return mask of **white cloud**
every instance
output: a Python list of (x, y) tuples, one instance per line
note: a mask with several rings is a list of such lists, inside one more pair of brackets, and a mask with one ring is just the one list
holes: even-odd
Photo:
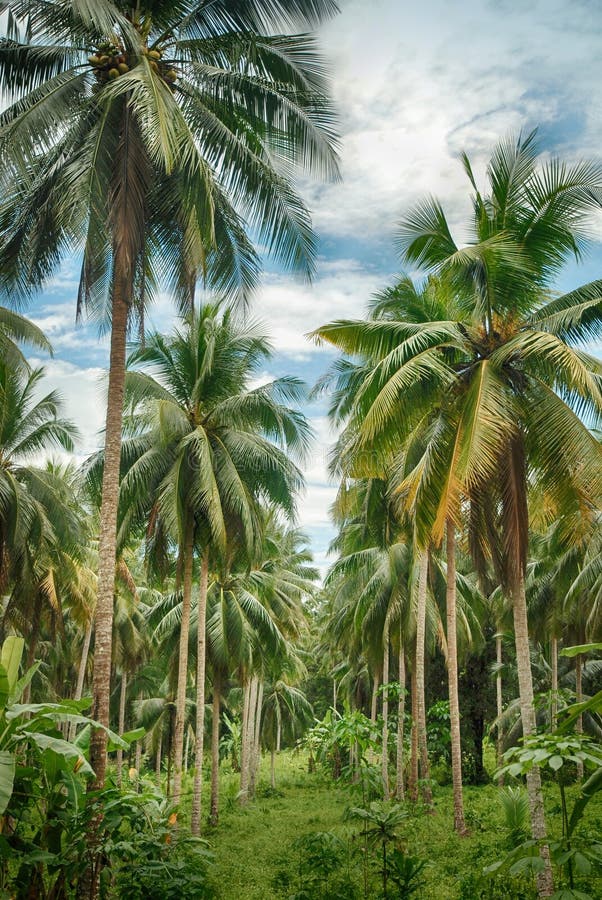
[(583, 117), (575, 148), (573, 134), (563, 134), (567, 152), (598, 153), (602, 129), (599, 113), (602, 89), (590, 66), (600, 55), (596, 3), (547, 0), (529, 4), (480, 0), (451, 6), (447, 0), (409, 7), (394, 0), (375, 0), (367, 11), (365, 0), (348, 0), (339, 16), (322, 29), (322, 44), (334, 70), (333, 87), (343, 126), (342, 184), (312, 188), (311, 195), (316, 226), (329, 233), (375, 240), (389, 237), (402, 211), (424, 193), (432, 192), (446, 199), (456, 219), (464, 208), (466, 185), (456, 157), (465, 148), (480, 164), (501, 135), (538, 123), (555, 126), (565, 116), (579, 112)]
[(270, 274), (266, 276), (253, 305), (253, 314), (267, 326), (272, 341), (278, 352), (300, 359), (307, 359), (317, 351), (316, 345), (308, 341), (304, 335), (333, 319), (360, 315), (372, 293), (383, 284), (383, 275), (365, 270), (354, 260), (339, 259), (320, 263), (317, 277), (312, 286), (297, 282), (291, 276)]
[(67, 361), (58, 359), (44, 360), (35, 358), (30, 360), (33, 366), (44, 366), (46, 376), (40, 388), (45, 394), (54, 389), (58, 390), (64, 400), (64, 416), (72, 420), (77, 426), (80, 432), (80, 438), (76, 450), (78, 459), (83, 459), (96, 450), (101, 442), (99, 434), (104, 425), (106, 406), (106, 393), (105, 370), (98, 367), (81, 367)]

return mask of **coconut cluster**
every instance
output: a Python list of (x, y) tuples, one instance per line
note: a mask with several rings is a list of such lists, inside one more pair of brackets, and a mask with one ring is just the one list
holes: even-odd
[[(127, 57), (122, 46), (118, 43), (117, 39), (110, 39), (100, 44), (96, 53), (88, 58), (88, 62), (92, 67), (98, 81), (102, 83), (107, 82), (129, 72), (130, 68)], [(143, 52), (149, 62), (150, 67), (170, 86), (174, 84), (178, 77), (177, 73), (172, 67), (162, 60), (162, 51), (155, 49), (150, 50), (145, 48)]]
[(123, 74), (127, 73), (130, 69), (122, 47), (113, 38), (100, 44), (96, 54), (89, 57), (88, 62), (93, 68), (97, 79), (101, 82), (105, 82), (118, 77)]

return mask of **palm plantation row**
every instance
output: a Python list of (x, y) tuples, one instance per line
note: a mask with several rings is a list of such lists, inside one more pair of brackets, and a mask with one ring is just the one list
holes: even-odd
[[(117, 731), (124, 733), (125, 702), (139, 683), (137, 715), (148, 729), (147, 744), (160, 766), (164, 731), (168, 745), (162, 750), (173, 764), (172, 800), (179, 803), (186, 731), (193, 727), (196, 758), (202, 758), (205, 723), (205, 662), (209, 660), (213, 699), (213, 753), (217, 768), (221, 692), (234, 676), (242, 688), (243, 725), (241, 786), (246, 793), (254, 779), (262, 710), (274, 707), (277, 719), (270, 726), (281, 725), (281, 704), (293, 712), (305, 705), (290, 683), (304, 671), (295, 644), (306, 625), (301, 603), (316, 577), (303, 535), (290, 523), (302, 475), (285, 451), (303, 453), (309, 433), (303, 416), (285, 404), (299, 394), (300, 385), (288, 378), (251, 388), (248, 381), (270, 352), (268, 342), (256, 327), (235, 324), (230, 315), (209, 306), (169, 340), (155, 333), (130, 359), (144, 367), (127, 373), (126, 394), (132, 410), (125, 420), (113, 649), (119, 692)], [(9, 596), (4, 613), (4, 631), (15, 629), (27, 639), (30, 666), (55, 631), (64, 638), (46, 660), (48, 683), (54, 696), (60, 696), (66, 680), (77, 675), (73, 698), (80, 700), (89, 666), (97, 566), (96, 535), (103, 457), (92, 458), (81, 472), (53, 463), (40, 470), (17, 461), (30, 450), (71, 449), (75, 428), (60, 416), (60, 399), (52, 392), (36, 403), (31, 388), (43, 381), (43, 370), (31, 371), (15, 347), (10, 363), (3, 366), (3, 492), (2, 529), (4, 544), (2, 579)], [(197, 766), (192, 830), (200, 830), (200, 770)], [(217, 821), (217, 793), (212, 799), (212, 820)], [(191, 681), (197, 685), (194, 699), (188, 695)], [(274, 687), (263, 699), (265, 681)], [(122, 779), (120, 751), (116, 778)], [(191, 704), (197, 711), (191, 723)]]

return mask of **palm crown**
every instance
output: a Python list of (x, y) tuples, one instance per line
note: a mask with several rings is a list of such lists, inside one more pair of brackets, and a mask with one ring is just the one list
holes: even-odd
[(0, 42), (0, 79), (14, 103), (0, 116), (0, 143), (5, 163), (0, 228), (5, 244), (2, 282), (16, 298), (38, 288), (69, 246), (85, 246), (79, 301), (103, 314), (113, 270), (112, 256), (121, 249), (130, 268), (139, 309), (161, 275), (185, 305), (197, 274), (222, 293), (245, 292), (255, 284), (259, 262), (245, 231), (247, 227), (285, 264), (311, 271), (315, 247), (307, 212), (292, 187), (292, 167), (301, 166), (321, 174), (336, 175), (332, 111), (325, 97), (325, 73), (310, 36), (274, 35), (273, 30), (297, 20), (312, 24), (337, 8), (327, 0), (316, 2), (166, 3), (82, 2), (33, 4), (9, 1), (7, 37)]

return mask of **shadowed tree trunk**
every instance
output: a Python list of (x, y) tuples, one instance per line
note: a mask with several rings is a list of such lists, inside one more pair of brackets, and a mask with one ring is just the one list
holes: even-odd
[(157, 784), (160, 789), (161, 786), (161, 772), (162, 750), (162, 736), (160, 733), (157, 749), (155, 763), (155, 773)]
[[(501, 768), (503, 753), (503, 737), (501, 725), (501, 718), (503, 710), (502, 675), (501, 671), (502, 661), (502, 635), (498, 632), (496, 635), (496, 661), (497, 665), (496, 684), (496, 712), (498, 721), (497, 736), (497, 765)], [(503, 785), (503, 779), (501, 778), (498, 783)]]
[[(507, 577), (512, 598), (517, 668), (522, 725), (524, 739), (536, 732), (536, 723), (530, 655), (527, 609), (524, 578), (526, 563), (528, 531), (528, 510), (526, 492), (526, 476), (523, 445), (520, 438), (515, 438), (509, 449), (507, 460), (506, 483), (503, 497), (504, 539), (506, 554)], [(535, 840), (544, 841), (547, 836), (542, 793), (540, 770), (536, 765), (526, 775), (532, 835)], [(541, 897), (551, 896), (554, 892), (553, 876), (550, 861), (549, 848), (543, 843), (540, 852), (546, 868), (537, 875), (538, 892)]]
[(425, 655), (426, 615), (428, 567), (428, 552), (424, 551), (420, 559), (416, 619), (416, 693), (418, 742), (420, 762), (421, 789), (424, 803), (428, 806), (432, 806), (432, 793), (430, 783), (430, 769), (428, 755), (426, 723), (425, 686)]
[(200, 833), (201, 811), (202, 775), (205, 707), (206, 631), (206, 619), (209, 555), (207, 548), (202, 555), (198, 600), (197, 631), (197, 666), (196, 689), (196, 729), (195, 752), (195, 769), (191, 821), (191, 833), (197, 837)]
[(176, 702), (176, 715), (174, 735), (174, 763), (173, 800), (174, 804), (179, 804), (181, 796), (184, 730), (186, 711), (186, 700), (188, 672), (188, 657), (193, 569), (194, 522), (190, 514), (184, 526), (184, 566), (182, 608), (180, 631)]
[[(78, 676), (74, 696), (74, 700), (78, 700), (82, 699), (86, 671), (92, 633), (92, 619), (90, 619), (86, 628), (78, 672)], [(68, 741), (74, 741), (77, 726), (72, 722), (69, 727), (68, 736)]]
[(275, 750), (272, 748), (270, 752), (270, 780), (271, 787), (274, 791), (276, 787), (275, 774)]
[[(25, 671), (27, 671), (34, 665), (37, 646), (39, 637), (42, 607), (42, 598), (40, 592), (38, 591), (35, 599), (27, 645), (27, 654), (25, 666)], [(31, 679), (26, 686), (22, 696), (21, 703), (26, 704), (30, 703), (31, 693)]]
[[(123, 736), (125, 729), (125, 714), (126, 706), (127, 684), (127, 675), (124, 669), (121, 679), (119, 708), (118, 731), (119, 736)], [(122, 782), (123, 750), (118, 747), (116, 765), (117, 773), (117, 784), (121, 789)]]
[[(576, 702), (581, 703), (583, 699), (582, 682), (582, 655), (578, 654), (575, 659), (575, 684)], [(583, 734), (583, 718), (581, 714), (577, 719), (575, 729), (578, 734)], [(577, 762), (577, 776), (579, 780), (582, 780), (584, 775), (584, 767), (582, 761)]]
[(462, 765), (458, 677), (457, 644), (457, 611), (455, 549), (455, 526), (449, 517), (447, 523), (447, 539), (446, 543), (447, 569), (446, 602), (448, 656), (447, 660), (450, 714), (451, 750), (454, 815), (454, 827), (457, 833), (465, 836), (466, 832), (463, 803), (462, 776)]
[[(524, 737), (535, 733), (536, 727), (534, 704), (527, 616), (527, 609), (524, 582), (522, 576), (514, 592), (513, 601), (515, 637), (522, 725)], [(546, 839), (546, 830), (540, 772), (536, 765), (526, 775), (530, 806), (532, 835), (537, 840)], [(543, 846), (541, 850), (542, 857), (546, 863), (546, 868), (538, 877), (538, 887), (540, 896), (544, 897), (551, 896), (553, 892), (553, 880), (550, 865), (548, 846)]]
[(400, 637), (398, 663), (400, 692), (399, 691), (398, 710), (397, 741), (396, 770), (396, 799), (401, 802), (404, 798), (404, 728), (405, 706), (405, 684), (406, 680), (404, 647), (403, 642), (402, 625), (400, 622)]
[(383, 797), (386, 802), (390, 799), (390, 793), (388, 767), (388, 691), (387, 687), (389, 680), (389, 626), (387, 621), (385, 625), (383, 639), (383, 670), (382, 674), (383, 682), (382, 717), (383, 717), (382, 740), (381, 770), (383, 785)]
[(558, 638), (552, 633), (551, 644), (551, 693), (552, 691), (550, 716), (551, 728), (554, 731), (557, 725), (558, 687)]
[(412, 721), (410, 741), (410, 767), (409, 790), (410, 799), (416, 803), (418, 799), (418, 779), (419, 775), (418, 752), (418, 708), (415, 658), (411, 673), (411, 709)]
[(372, 694), (371, 699), (371, 713), (370, 718), (372, 723), (375, 724), (376, 723), (377, 713), (378, 691), (379, 687), (379, 677), (378, 673), (375, 673), (374, 677)]
[(219, 814), (219, 736), (220, 714), (220, 702), (221, 680), (218, 673), (214, 673), (213, 686), (211, 749), (212, 762), (211, 771), (210, 825), (215, 826), (218, 824)]

